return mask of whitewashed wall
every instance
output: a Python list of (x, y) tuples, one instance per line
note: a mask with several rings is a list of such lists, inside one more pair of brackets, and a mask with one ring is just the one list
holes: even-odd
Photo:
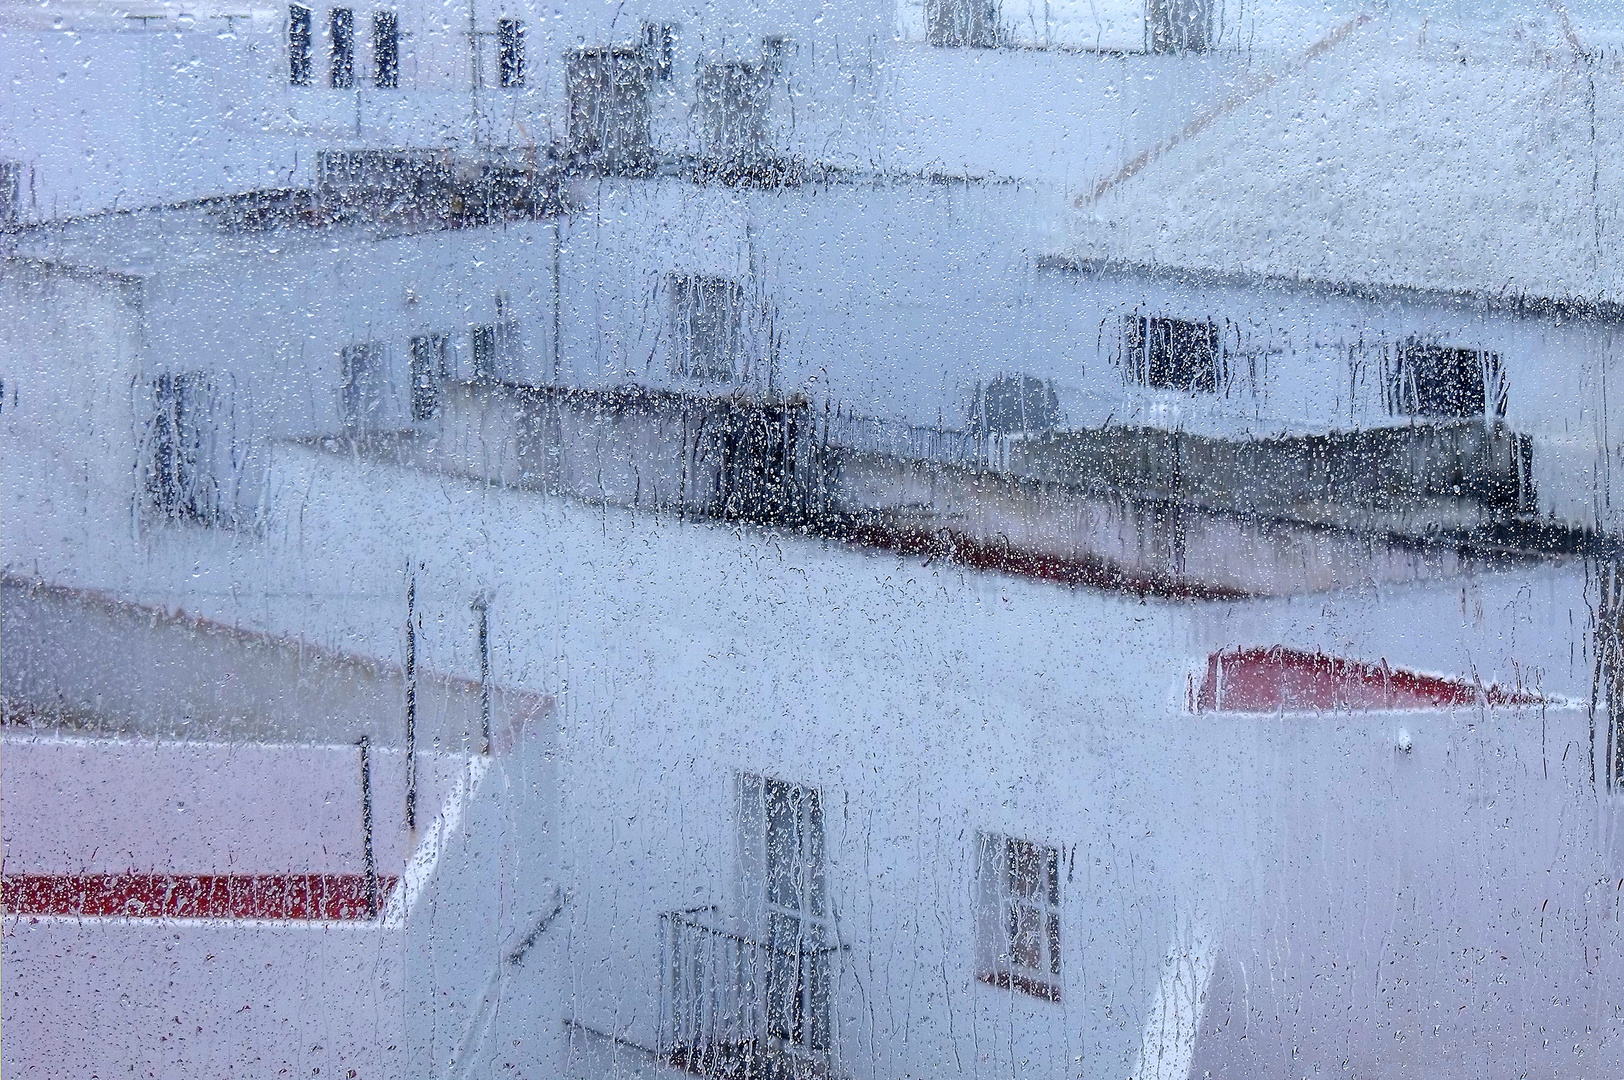
[[(756, 391), (803, 392), (848, 412), (931, 428), (964, 429), (977, 386), (1002, 375), (1030, 375), (1054, 383), (1066, 426), (1143, 425), (1228, 437), (1308, 434), (1411, 422), (1383, 406), (1384, 367), (1409, 337), (1499, 353), (1507, 382), (1507, 424), (1531, 438), (1540, 513), (1586, 528), (1609, 518), (1608, 447), (1624, 446), (1624, 421), (1606, 409), (1606, 388), (1621, 360), (1617, 329), (1605, 320), (1528, 316), (1475, 301), (1406, 291), (1361, 298), (1321, 288), (1125, 270), (1077, 273), (1046, 261), (1055, 237), (1043, 224), (1053, 199), (1028, 185), (961, 182), (841, 183), (767, 192), (652, 179), (572, 184), (573, 213), (556, 221), (378, 237), (350, 226), (319, 234), (291, 228), (230, 235), (201, 212), (144, 215), (27, 239), (3, 273), (10, 319), (0, 371), (10, 394), (8, 421), (70, 437), (54, 452), (32, 439), (19, 444), (19, 481), (54, 507), (68, 496), (126, 507), (129, 528), (139, 528), (135, 474), (153, 377), (164, 372), (207, 371), (229, 400), (230, 442), (239, 449), (237, 501), (250, 521), (268, 505), (263, 471), (274, 440), (341, 431), (341, 348), (364, 341), (383, 345), (386, 369), (382, 427), (410, 427), (408, 371), (412, 335), (447, 333), (450, 375), (473, 376), (471, 327), (510, 318), (519, 322), (519, 350), (505, 379), (601, 388), (634, 385), (726, 393), (737, 384), (693, 381), (675, 373), (671, 275), (725, 276), (743, 286), (753, 326), (770, 310), (772, 335), (752, 333), (739, 384)], [(1176, 393), (1134, 385), (1122, 369), (1122, 319), (1134, 313), (1217, 324), (1232, 381), (1217, 394)]]
[[(770, 111), (774, 142), (783, 153), (840, 167), (1014, 177), (1079, 190), (1227, 94), (1249, 64), (1278, 65), (1324, 31), (1329, 15), (1292, 6), (1273, 23), (1254, 25), (1213, 55), (1143, 56), (1142, 4), (1007, 10), (1009, 25), (1026, 27), (1007, 50), (943, 49), (919, 44), (909, 4), (740, 3), (714, 7), (646, 0), (618, 6), (480, 2), (474, 5), (400, 4), (400, 88), (372, 87), (370, 9), (356, 9), (355, 88), (328, 87), (327, 5), (312, 6), (312, 86), (289, 86), (286, 5), (159, 7), (135, 20), (111, 3), (0, 6), (0, 56), (16, 87), (0, 106), (0, 157), (24, 166), (21, 216), (39, 220), (259, 189), (312, 184), (319, 151), (348, 148), (448, 147), (470, 154), (491, 146), (542, 152), (567, 134), (566, 53), (581, 46), (636, 43), (645, 23), (677, 27), (673, 74), (653, 87), (655, 148), (674, 156), (698, 150), (694, 80), (702, 63), (715, 60), (760, 60), (767, 35), (787, 41)], [(497, 86), (496, 21), (515, 16), (526, 25), (525, 87)], [(466, 31), (471, 14), (482, 35), (471, 54)]]
[[(559, 696), (560, 878), (571, 892), (561, 1013), (637, 1041), (653, 1038), (659, 912), (733, 899), (730, 785), (735, 770), (760, 770), (824, 790), (842, 932), (852, 936), (839, 987), (843, 1058), (883, 1076), (943, 1066), (965, 1075), (1006, 1074), (1024, 1060), (1055, 1071), (1135, 1075), (1170, 943), (1202, 918), (1230, 957), (1288, 948), (1330, 896), (1340, 919), (1407, 919), (1405, 933), (1478, 923), (1443, 884), (1478, 864), (1505, 868), (1477, 894), (1515, 939), (1536, 932), (1519, 874), (1545, 875), (1552, 842), (1565, 852), (1557, 887), (1573, 917), (1550, 964), (1611, 943), (1589, 884), (1612, 872), (1615, 803), (1598, 800), (1573, 763), (1588, 760), (1583, 712), (1439, 717), (1413, 724), (1414, 754), (1395, 757), (1395, 717), (1233, 720), (1189, 715), (1185, 679), (1214, 647), (1273, 643), (1275, 606), (1149, 602), (996, 577), (753, 530), (671, 522), (286, 448), (274, 484), (279, 521), (222, 551), (207, 530), (176, 530), (130, 542), (79, 541), (41, 571), (147, 598), (174, 597), (211, 616), (388, 657), (398, 647), (403, 563), (420, 560), (421, 658), (447, 670), (477, 670), (467, 597), (493, 586), (493, 656), (498, 677)], [(1582, 699), (1589, 686), (1582, 574), (1491, 574), (1344, 602), (1329, 632), (1309, 602), (1285, 610), (1286, 644), (1332, 641), (1339, 654), (1508, 683), (1537, 666), (1546, 691)], [(1065, 887), (1066, 995), (1059, 1006), (980, 985), (972, 968), (970, 848), (977, 827), (1065, 843), (1078, 859)], [(1509, 832), (1468, 811), (1459, 844), (1423, 845), (1408, 868), (1419, 906), (1395, 908), (1381, 868), (1354, 892), (1322, 864), (1365, 874), (1363, 850), (1348, 846), (1327, 863), (1318, 838), (1344, 834), (1293, 831), (1310, 796), (1328, 813), (1397, 829), (1491, 805), (1525, 808)], [(1364, 937), (1253, 975), (1283, 996), (1245, 999), (1284, 1041), (1292, 986), (1317, 962), (1366, 961)], [(1414, 986), (1453, 985), (1450, 962), (1427, 950), (1409, 954)], [(1599, 1024), (1620, 995), (1604, 971), (1587, 999)], [(1277, 923), (1246, 912), (1267, 896), (1291, 896)], [(1476, 1018), (1446, 1028), (1453, 1046), (1477, 1037)], [(456, 985), (475, 983), (479, 962), (459, 953)], [(1497, 615), (1532, 588), (1520, 615)], [(448, 950), (468, 947), (441, 925)], [(1538, 989), (1499, 990), (1503, 1003)]]
[[(1600, 319), (1529, 316), (1467, 298), (1398, 290), (1367, 297), (1267, 281), (1228, 281), (1149, 269), (1077, 273), (1046, 261), (1056, 239), (1044, 223), (1053, 199), (1026, 185), (953, 181), (812, 186), (791, 192), (744, 192), (665, 181), (620, 181), (576, 188), (577, 210), (566, 222), (562, 264), (563, 380), (574, 385), (638, 384), (706, 389), (673, 373), (669, 275), (694, 273), (731, 278), (743, 284), (749, 305), (771, 305), (780, 342), (774, 367), (757, 351), (745, 359), (751, 386), (804, 391), (850, 411), (923, 426), (965, 427), (977, 384), (1002, 375), (1026, 374), (1054, 382), (1067, 426), (1141, 425), (1226, 437), (1310, 434), (1413, 422), (1388, 411), (1382, 399), (1385, 366), (1409, 337), (1499, 353), (1508, 388), (1507, 424), (1532, 438), (1541, 512), (1586, 528), (1598, 521), (1597, 482), (1624, 432), (1603, 404), (1620, 359), (1617, 327)], [(1180, 393), (1133, 385), (1122, 369), (1121, 320), (1135, 313), (1217, 324), (1233, 380), (1217, 394)]]
[[(420, 831), (404, 829), (402, 755), (386, 748), (373, 756), (378, 872), (401, 879), (377, 919), (330, 922), (265, 919), (80, 917), (7, 914), (0, 922), (0, 956), (10, 988), (3, 1005), (6, 1072), (29, 1076), (102, 1075), (134, 1068), (174, 1076), (262, 1076), (267, 1070), (377, 1077), (463, 1076), (514, 1068), (549, 1076), (564, 1053), (563, 998), (567, 986), (557, 917), (567, 897), (558, 884), (554, 731), (545, 720), (524, 727), (494, 759), (424, 752), (420, 765)], [(8, 735), (5, 744), (5, 863), (8, 874), (208, 874), (359, 873), (362, 868), (359, 760), (354, 746), (292, 746)]]

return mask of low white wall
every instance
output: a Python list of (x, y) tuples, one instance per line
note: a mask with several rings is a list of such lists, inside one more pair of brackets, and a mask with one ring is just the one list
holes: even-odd
[[(234, 744), (85, 738), (9, 731), (0, 736), (0, 798), (4, 803), (3, 837), (5, 874), (354, 874), (363, 872), (362, 782), (357, 746), (294, 746), (244, 742)], [(405, 763), (402, 751), (382, 749), (371, 752), (374, 851), (380, 875), (398, 876), (408, 857), (409, 840), (404, 821)], [(418, 795), (425, 819), (437, 814), (466, 758), (441, 754), (419, 754)]]
[[(379, 873), (401, 878), (377, 919), (340, 921), (32, 916), (9, 913), (0, 922), (0, 957), (5, 979), (3, 1068), (7, 1075), (78, 1077), (124, 1073), (177, 1077), (266, 1076), (413, 1077), (466, 1074), (474, 1062), (518, 1062), (526, 1075), (550, 1075), (562, 1056), (560, 934), (551, 928), (566, 898), (555, 880), (555, 799), (551, 730), (539, 722), (513, 738), (508, 753), (494, 758), (443, 755), (421, 762), (421, 829), (408, 859), (399, 751), (379, 755), (394, 779), (374, 775)], [(7, 734), (1, 755), (6, 874), (167, 873), (357, 873), (362, 869), (358, 763), (355, 748), (140, 742)]]
[(399, 1052), (407, 1027), (400, 996), (403, 932), (376, 923), (321, 923), (29, 918), (0, 919), (0, 957), (6, 985), (0, 1064), (7, 1076), (73, 1078), (126, 1075), (190, 1078), (297, 1076), (390, 1078), (407, 1076)]
[[(128, 603), (94, 591), (54, 588), (10, 577), (0, 585), (0, 691), (35, 723), (201, 739), (341, 743), (369, 736), (376, 747), (402, 747), (405, 739), (405, 671), (399, 663), (332, 652), (294, 638), (273, 636), (159, 607)], [(479, 683), (445, 675), (419, 666), (415, 688), (418, 750), (480, 750), (482, 741)], [(547, 708), (545, 697), (501, 686), (492, 686), (492, 738), (499, 741)], [(405, 641), (405, 594), (400, 597), (400, 639)]]

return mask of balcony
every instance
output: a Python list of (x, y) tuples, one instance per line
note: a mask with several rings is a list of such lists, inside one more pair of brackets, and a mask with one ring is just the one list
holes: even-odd
[(820, 1080), (831, 1077), (830, 957), (838, 947), (822, 943), (808, 921), (770, 916), (762, 933), (752, 933), (707, 909), (661, 914), (661, 967), (659, 1055), (672, 1065), (697, 1075), (735, 1080)]

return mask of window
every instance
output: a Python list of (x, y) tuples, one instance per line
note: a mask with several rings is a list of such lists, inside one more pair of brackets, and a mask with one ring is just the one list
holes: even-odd
[(1212, 322), (1195, 322), (1169, 318), (1132, 315), (1124, 319), (1124, 371), (1128, 380), (1153, 388), (1189, 392), (1214, 393), (1224, 384), (1223, 358), (1217, 326)]
[(673, 344), (672, 367), (675, 375), (701, 380), (729, 380), (735, 377), (738, 360), (742, 352), (744, 292), (738, 283), (727, 279), (692, 275), (672, 275), (670, 279), (670, 310)]
[(1506, 414), (1508, 389), (1498, 353), (1469, 348), (1447, 347), (1412, 339), (1400, 345), (1387, 373), (1386, 400), (1389, 412), (1395, 415), (1439, 418), (1500, 417)]
[(698, 79), (697, 96), (703, 126), (702, 137), (704, 154), (709, 158), (737, 162), (758, 161), (767, 154), (766, 115), (770, 92), (770, 81), (761, 65), (738, 62), (705, 64)]
[(354, 86), (354, 19), (352, 9), (335, 8), (330, 11), (329, 26), (330, 70), (330, 85), (334, 88), (348, 89)]
[(150, 508), (167, 516), (205, 522), (217, 518), (220, 493), (213, 474), (213, 386), (204, 373), (163, 373), (152, 382), (154, 412), (150, 428), (146, 489)]
[(11, 161), (0, 161), (0, 224), (8, 224), (20, 221), (22, 214), (22, 190), (23, 166), (21, 162)]
[(346, 345), (341, 352), (341, 411), (345, 427), (356, 433), (374, 431), (381, 426), (384, 414), (386, 358), (383, 344), (374, 342)]
[(312, 13), (310, 8), (300, 5), (290, 5), (288, 39), (290, 84), (296, 86), (310, 86), (312, 78)]
[(998, 8), (996, 0), (926, 0), (927, 40), (933, 45), (948, 47), (992, 47), (997, 44)]
[(397, 88), (399, 64), (398, 19), (395, 11), (376, 11), (373, 18), (373, 58), (374, 64), (373, 77), (374, 85), (379, 88)]
[(1148, 0), (1148, 26), (1150, 51), (1161, 53), (1209, 50), (1213, 46), (1214, 29), (1214, 0)]
[(413, 421), (424, 421), (434, 418), (439, 412), (443, 384), (448, 375), (446, 359), (447, 336), (443, 334), (428, 334), (413, 337), (410, 344), (411, 356), (411, 412)]
[(504, 19), (498, 21), (498, 63), (499, 83), (502, 88), (522, 88), (525, 83), (525, 48), (523, 23), (517, 20)]
[(643, 23), (642, 27), (644, 56), (650, 68), (653, 77), (662, 80), (668, 79), (673, 71), (676, 27), (670, 24)]
[(1061, 971), (1058, 849), (1026, 840), (992, 834), (978, 834), (979, 853), (978, 976), (983, 982), (1017, 990), (1052, 1001), (1060, 1001)]
[(648, 92), (652, 75), (639, 49), (606, 47), (583, 50), (569, 59), (566, 75), (569, 99), (568, 137), (575, 153), (588, 157), (599, 167), (609, 171), (634, 171), (646, 168), (651, 158)]
[(1002, 376), (989, 381), (984, 387), (978, 384), (973, 398), (970, 428), (977, 433), (998, 434), (1052, 430), (1062, 422), (1058, 397), (1053, 384), (1031, 376)]
[(802, 1049), (826, 1050), (830, 1045), (828, 946), (832, 944), (831, 915), (826, 888), (824, 825), (819, 791), (770, 777), (745, 775), (740, 778), (740, 844), (745, 887), (757, 933), (764, 935), (769, 961), (766, 978), (767, 1034)]
[(474, 378), (486, 381), (514, 381), (519, 350), (519, 330), (517, 321), (506, 321), (473, 327), (472, 344)]

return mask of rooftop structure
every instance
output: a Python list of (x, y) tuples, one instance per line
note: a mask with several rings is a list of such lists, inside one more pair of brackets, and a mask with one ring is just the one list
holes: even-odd
[[(31, 1064), (12, 1027), (88, 1010), (82, 1073), (124, 1056), (172, 1074), (352, 1067), (390, 1075), (1069, 1076), (1163, 1078), (1357, 1071), (1619, 1073), (1624, 995), (1616, 969), (1624, 778), (1624, 584), (1607, 475), (1620, 436), (1604, 395), (1617, 363), (1606, 184), (1583, 185), (1607, 149), (1605, 20), (1546, 8), (1222, 11), (1199, 3), (997, 7), (932, 1), (892, 7), (472, 9), (445, 24), (425, 9), (278, 8), (250, 40), (259, 80), (236, 97), (256, 137), (239, 145), (231, 123), (194, 125), (207, 174), (163, 158), (127, 213), (35, 136), (40, 174), (71, 209), (33, 207), (0, 236), (0, 431), (8, 477), (0, 529), (7, 779), (34, 777), (24, 871), (6, 884), (6, 963), (42, 972), (40, 996), (6, 998), (7, 1071)], [(256, 968), (286, 940), (346, 941), (269, 991), (337, 1005), (260, 1030), (141, 950), (142, 935), (179, 935), (182, 949)], [(82, 851), (123, 812), (179, 822), (183, 787), (221, 826), (171, 830), (112, 865)], [(126, 955), (131, 999), (197, 1018), (189, 1042), (150, 1021), (121, 1028), (80, 992)], [(132, 760), (170, 783), (108, 784), (84, 834), (50, 827), (78, 777), (125, 776)], [(167, 64), (201, 54), (177, 7), (127, 33)], [(1523, 156), (1497, 173), (1479, 98), (1500, 78)], [(0, 30), (47, 66), (78, 40), (31, 11)], [(234, 829), (258, 806), (298, 838), (259, 845)], [(222, 138), (276, 183), (226, 175)], [(151, 120), (184, 98), (169, 88), (125, 106)], [(374, 867), (354, 858), (371, 787)], [(1268, 215), (1351, 207), (1288, 231)]]
[[(421, 691), (422, 724), (402, 727), (395, 693), (388, 718), (367, 712), (394, 674), (304, 645), (70, 590), (5, 584), (6, 718), (0, 737), (0, 799), (4, 800), (3, 957), (8, 985), (28, 987), (6, 1001), (5, 1069), (22, 1073), (102, 1073), (134, 1067), (176, 1075), (254, 1075), (265, 1068), (415, 1076), (481, 1041), (496, 992), (556, 994), (550, 941), (537, 942), (564, 902), (548, 833), (556, 795), (549, 772), (551, 700), (502, 688), (487, 697), (500, 723), (490, 751), (478, 753), (480, 692), (422, 670), (408, 676)], [(561, 1032), (547, 1024), (518, 1060), (555, 1060), (563, 1053)], [(443, 920), (467, 936), (444, 952)], [(428, 1011), (439, 1023), (425, 1027), (408, 1019)]]

